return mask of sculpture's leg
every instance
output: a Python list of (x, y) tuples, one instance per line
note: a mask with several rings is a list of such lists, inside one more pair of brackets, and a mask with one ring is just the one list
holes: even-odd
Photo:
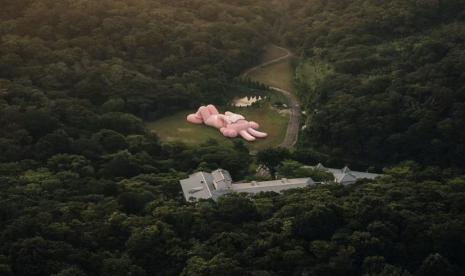
[(209, 108), (204, 106), (202, 106), (199, 108), (198, 115), (199, 113), (204, 122), (208, 119), (211, 115)]
[(249, 141), (255, 141), (256, 139), (256, 138), (250, 135), (246, 130), (243, 130), (238, 133), (246, 140)]
[(200, 109), (204, 106), (200, 107), (196, 113), (188, 115), (187, 117), (187, 121), (191, 123), (198, 124), (203, 124), (204, 122), (204, 121), (200, 113)]
[(205, 124), (212, 127), (218, 128), (218, 129), (224, 126), (224, 122), (218, 117), (221, 115), (217, 114), (213, 114), (210, 112), (217, 112), (216, 109), (211, 109), (208, 107), (203, 106), (203, 107), (200, 108), (199, 111), (204, 123)]
[(267, 136), (267, 133), (261, 132), (256, 130), (252, 128), (249, 128), (247, 131), (253, 136), (261, 138), (263, 138)]
[(210, 105), (207, 106), (207, 107), (210, 112), (210, 114), (214, 115), (219, 114), (219, 113), (215, 106), (210, 104)]

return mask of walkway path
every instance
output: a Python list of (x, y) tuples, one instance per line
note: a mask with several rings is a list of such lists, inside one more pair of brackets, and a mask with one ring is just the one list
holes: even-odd
[[(292, 150), (297, 141), (300, 127), (301, 112), (301, 108), (298, 100), (296, 96), (290, 91), (276, 87), (269, 87), (272, 89), (281, 93), (286, 96), (289, 100), (291, 112), (288, 125), (287, 130), (285, 137), (283, 141), (279, 146)], [(291, 52), (287, 49), (281, 47), (277, 47), (286, 52), (286, 54), (282, 56), (269, 61), (267, 61), (254, 67), (249, 69), (241, 75), (243, 78), (249, 78), (249, 75), (253, 72), (267, 66), (284, 61), (288, 59), (292, 56)]]

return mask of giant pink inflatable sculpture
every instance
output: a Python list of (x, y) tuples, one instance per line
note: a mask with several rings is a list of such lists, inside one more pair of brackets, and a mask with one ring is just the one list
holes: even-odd
[(263, 138), (267, 136), (267, 134), (256, 130), (260, 126), (255, 122), (251, 121), (247, 121), (242, 115), (233, 113), (228, 111), (224, 114), (220, 114), (216, 108), (216, 107), (212, 105), (206, 106), (201, 106), (196, 113), (187, 116), (187, 121), (191, 123), (198, 124), (205, 124), (212, 127), (219, 129), (222, 134), (226, 137), (236, 137), (239, 135), (243, 138), (248, 141), (255, 141), (256, 137)]

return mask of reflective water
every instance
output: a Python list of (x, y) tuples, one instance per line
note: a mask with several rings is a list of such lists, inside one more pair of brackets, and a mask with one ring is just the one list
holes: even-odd
[(261, 96), (259, 96), (247, 97), (249, 96), (241, 98), (235, 99), (234, 98), (232, 105), (236, 107), (246, 107), (251, 105), (263, 99)]

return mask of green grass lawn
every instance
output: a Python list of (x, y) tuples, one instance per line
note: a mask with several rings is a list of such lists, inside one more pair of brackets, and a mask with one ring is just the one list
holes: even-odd
[(261, 61), (264, 62), (278, 58), (283, 56), (286, 55), (287, 52), (284, 50), (280, 48), (273, 45), (268, 45), (270, 46), (266, 47), (265, 51), (262, 57), (261, 56)]
[[(158, 135), (163, 142), (172, 142), (179, 141), (184, 143), (193, 145), (203, 143), (210, 139), (214, 139), (223, 144), (231, 144), (232, 139), (223, 137), (219, 131), (213, 128), (203, 125), (199, 125), (191, 124), (186, 121), (186, 115), (195, 111), (193, 110), (186, 110), (153, 122), (148, 122), (147, 127)], [(251, 151), (255, 151), (271, 147), (277, 147), (283, 140), (286, 132), (289, 115), (285, 114), (280, 114), (269, 106), (269, 104), (264, 104), (261, 107), (229, 108), (230, 111), (242, 114), (249, 120), (255, 121), (261, 125), (260, 130), (267, 132), (270, 135), (264, 139), (259, 139), (254, 142), (247, 142), (248, 146)], [(220, 112), (227, 111), (225, 108), (220, 108)]]
[(249, 78), (255, 81), (257, 81), (267, 85), (277, 87), (288, 91), (292, 91), (293, 77), (292, 68), (289, 58), (278, 63), (270, 65), (250, 73)]

